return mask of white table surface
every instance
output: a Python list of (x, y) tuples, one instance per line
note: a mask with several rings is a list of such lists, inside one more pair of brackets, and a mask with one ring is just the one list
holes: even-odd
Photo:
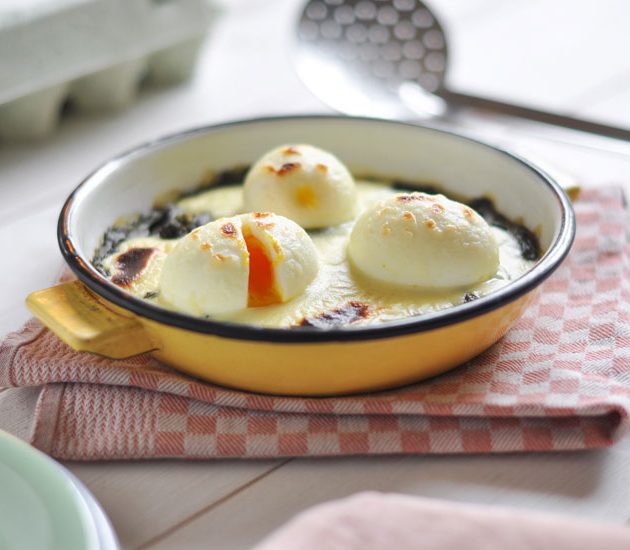
[[(247, 461), (227, 460), (200, 462), (166, 461), (79, 463), (66, 464), (100, 500), (125, 548), (248, 548), (298, 511), (316, 503), (370, 489), (541, 510), (617, 523), (630, 521), (630, 437), (608, 450), (572, 453), (481, 456), (425, 456)], [(271, 114), (330, 112), (300, 83), (291, 66), (292, 25), (300, 0), (224, 0), (228, 8), (205, 44), (198, 72), (191, 82), (169, 89), (144, 91), (132, 107), (118, 114), (67, 117), (54, 137), (38, 144), (0, 145), (0, 289), (0, 335), (18, 327), (29, 315), (22, 302), (28, 292), (49, 285), (62, 264), (55, 240), (56, 217), (66, 195), (89, 171), (108, 157), (143, 141), (185, 128), (232, 119)], [(453, 58), (451, 77), (453, 86), (554, 109), (560, 109), (630, 127), (630, 32), (630, 3), (625, 0), (533, 0), (507, 3), (501, 0), (432, 0), (447, 25)], [(630, 146), (599, 140), (589, 140), (589, 146), (564, 144), (568, 133), (536, 130), (536, 137), (512, 123), (502, 133), (501, 142), (553, 163), (587, 185), (623, 184), (630, 192)], [(38, 389), (0, 391), (0, 426), (26, 437)], [(10, 409), (15, 422), (2, 424)], [(610, 154), (601, 150), (607, 146), (616, 150)]]

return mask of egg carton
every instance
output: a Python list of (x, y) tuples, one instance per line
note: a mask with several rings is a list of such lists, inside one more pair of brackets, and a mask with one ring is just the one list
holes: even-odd
[(79, 111), (97, 111), (121, 109), (134, 100), (141, 82), (145, 80), (161, 85), (174, 83), (187, 79), (194, 69), (198, 52), (211, 22), (215, 19), (218, 11), (208, 0), (0, 0), (0, 139), (31, 139), (44, 137), (54, 130), (65, 102), (71, 100)]

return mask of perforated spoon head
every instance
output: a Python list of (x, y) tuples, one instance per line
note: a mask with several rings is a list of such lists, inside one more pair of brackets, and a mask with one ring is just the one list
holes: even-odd
[[(462, 124), (461, 106), (477, 113), (475, 125), (479, 124), (481, 112), (486, 127), (489, 114), (531, 121), (630, 142), (630, 129), (579, 118), (563, 113), (552, 112), (450, 89), (446, 80), (448, 53), (445, 33), (435, 16), (421, 0), (308, 0), (299, 19), (296, 52), (297, 71), (313, 93), (330, 106), (344, 113), (399, 119), (440, 117), (441, 122), (456, 117), (458, 126)], [(609, 143), (592, 146), (605, 149), (611, 147)], [(566, 139), (575, 144), (575, 136)]]
[(409, 116), (410, 110), (406, 105), (410, 95), (412, 102), (426, 101), (425, 110), (435, 115), (444, 106), (434, 94), (442, 88), (446, 72), (448, 56), (445, 34), (439, 22), (425, 4), (419, 0), (308, 0), (299, 19), (296, 55), (296, 62), (299, 75), (312, 92), (326, 103), (339, 111), (352, 114), (368, 114), (386, 117)]

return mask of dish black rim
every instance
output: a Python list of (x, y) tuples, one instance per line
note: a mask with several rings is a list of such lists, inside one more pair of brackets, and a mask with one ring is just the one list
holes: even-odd
[[(504, 149), (458, 133), (417, 124), (370, 117), (314, 114), (306, 115), (262, 117), (238, 120), (199, 127), (175, 133), (142, 144), (120, 154), (105, 162), (84, 178), (66, 199), (58, 220), (57, 234), (59, 247), (66, 262), (77, 277), (90, 289), (102, 297), (127, 310), (156, 322), (195, 332), (239, 340), (294, 343), (371, 340), (401, 336), (433, 330), (481, 316), (518, 299), (538, 286), (556, 270), (569, 252), (575, 236), (575, 217), (570, 201), (558, 183), (546, 173), (529, 161)], [(560, 206), (561, 213), (560, 230), (545, 254), (531, 270), (512, 283), (476, 300), (436, 312), (365, 326), (351, 326), (322, 329), (311, 327), (289, 328), (271, 328), (199, 318), (171, 311), (135, 297), (111, 283), (92, 266), (90, 261), (79, 255), (69, 230), (75, 198), (92, 178), (102, 171), (111, 170), (146, 152), (195, 135), (245, 125), (300, 120), (349, 120), (409, 127), (418, 127), (424, 130), (447, 135), (486, 147), (507, 156), (536, 174), (553, 193)]]

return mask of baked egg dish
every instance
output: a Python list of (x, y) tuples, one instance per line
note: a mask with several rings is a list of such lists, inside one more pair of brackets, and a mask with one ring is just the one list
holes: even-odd
[(472, 301), (502, 287), (529, 271), (541, 254), (535, 233), (496, 211), (490, 197), (453, 197), (435, 185), (399, 181), (394, 178), (355, 175), (331, 153), (306, 144), (285, 144), (266, 153), (250, 167), (237, 168), (213, 175), (204, 185), (166, 201), (160, 199), (152, 210), (119, 220), (107, 230), (92, 262), (113, 284), (140, 298), (170, 310), (201, 317), (267, 327), (284, 328), (314, 327), (323, 329), (348, 325), (367, 325), (429, 313)]

